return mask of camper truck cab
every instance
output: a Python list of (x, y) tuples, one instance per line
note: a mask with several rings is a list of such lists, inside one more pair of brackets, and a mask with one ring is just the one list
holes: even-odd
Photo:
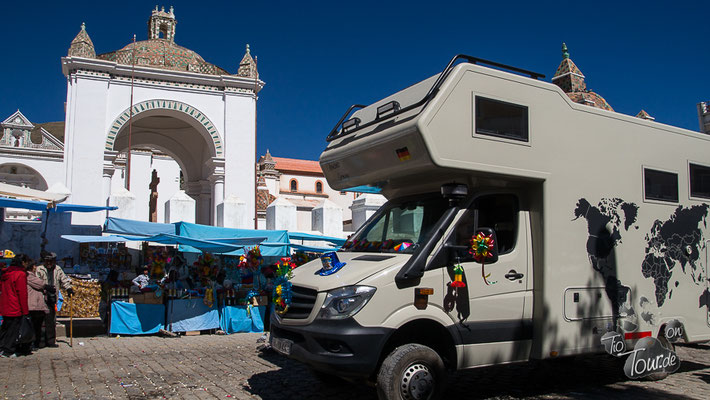
[(291, 304), (284, 313), (271, 315), (272, 348), (325, 374), (375, 380), (379, 397), (425, 399), (442, 395), (445, 371), (536, 359), (605, 352), (603, 337), (610, 333), (629, 350), (643, 337), (657, 338), (666, 349), (674, 347), (666, 335), (666, 326), (680, 327), (679, 341), (694, 342), (710, 340), (707, 215), (710, 201), (710, 136), (575, 103), (557, 86), (539, 80), (539, 74), (466, 56), (456, 56), (441, 73), (367, 107), (352, 106), (332, 131), (320, 162), (330, 185), (337, 190), (366, 184), (380, 188), (389, 201), (350, 237), (337, 256), (338, 267), (332, 270), (318, 259), (293, 270)]

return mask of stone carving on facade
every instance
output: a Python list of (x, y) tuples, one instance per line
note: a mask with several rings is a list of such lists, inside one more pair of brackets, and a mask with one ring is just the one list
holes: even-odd
[(42, 127), (36, 127), (18, 110), (0, 124), (0, 147), (10, 147), (20, 149), (33, 149), (46, 150), (63, 151), (63, 144)]

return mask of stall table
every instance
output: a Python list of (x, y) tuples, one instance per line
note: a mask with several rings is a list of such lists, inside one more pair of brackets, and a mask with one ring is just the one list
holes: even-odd
[(245, 332), (263, 332), (264, 328), (264, 319), (266, 308), (265, 306), (249, 306), (224, 306), (221, 308), (220, 325), (221, 329), (227, 334)]
[(220, 328), (220, 321), (218, 308), (216, 303), (209, 307), (204, 303), (204, 299), (200, 297), (185, 299), (174, 299), (168, 300), (167, 311), (167, 324), (170, 331), (175, 332), (200, 331)]
[(109, 333), (114, 334), (139, 335), (144, 334), (153, 334), (158, 332), (165, 327), (165, 305), (161, 304), (138, 304), (119, 301), (113, 301), (111, 304), (111, 314)]

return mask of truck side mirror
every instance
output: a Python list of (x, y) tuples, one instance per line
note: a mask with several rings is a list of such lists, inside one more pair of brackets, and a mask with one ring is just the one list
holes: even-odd
[(473, 257), (476, 262), (488, 264), (495, 263), (498, 259), (498, 243), (496, 234), (494, 229), (485, 227), (481, 227), (476, 230), (472, 238), (472, 247), (475, 241), (479, 251), (478, 255), (473, 253)]

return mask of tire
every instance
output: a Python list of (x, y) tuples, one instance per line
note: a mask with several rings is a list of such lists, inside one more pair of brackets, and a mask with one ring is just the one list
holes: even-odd
[[(667, 372), (657, 372), (648, 375), (643, 380), (650, 381), (659, 381), (664, 379), (671, 374)], [(675, 345), (669, 341), (663, 334), (659, 334), (657, 338), (661, 345), (668, 350), (675, 352)]]
[(407, 344), (394, 349), (385, 359), (377, 375), (376, 387), (379, 400), (427, 400), (441, 398), (446, 385), (447, 373), (441, 357), (433, 350), (427, 346), (416, 344)]

